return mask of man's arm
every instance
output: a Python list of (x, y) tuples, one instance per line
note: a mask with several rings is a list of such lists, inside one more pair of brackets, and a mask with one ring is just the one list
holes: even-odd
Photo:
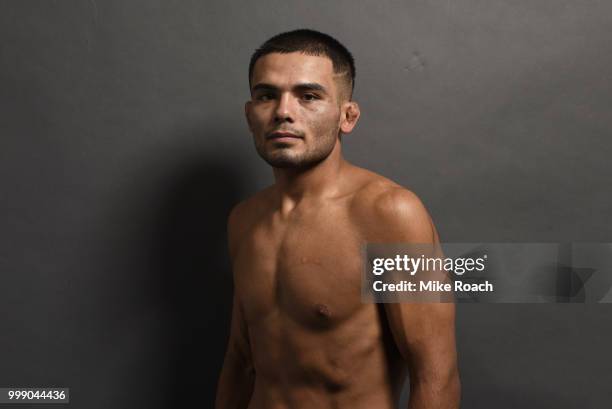
[[(255, 376), (247, 327), (238, 296), (235, 289), (234, 291), (229, 341), (217, 389), (215, 409), (246, 409), (251, 398)], [(242, 234), (246, 225), (245, 220), (240, 216), (244, 213), (244, 206), (238, 205), (232, 212), (229, 218), (228, 227), (229, 253), (232, 261), (235, 257), (238, 245), (238, 239)]]
[(215, 408), (218, 409), (247, 409), (252, 393), (255, 376), (248, 339), (248, 334), (236, 296), (234, 296), (229, 343), (225, 357), (218, 385)]
[(387, 318), (396, 343), (403, 356), (408, 362), (410, 374), (410, 390), (409, 409), (454, 409), (459, 408), (460, 395), (460, 384), (456, 360), (456, 355), (454, 329), (454, 303), (437, 303), (433, 304), (423, 303), (421, 304), (385, 304)]
[[(408, 364), (410, 376), (410, 390), (409, 409), (459, 409), (460, 393), (460, 384), (457, 363), (455, 336), (455, 307), (453, 303), (395, 303), (385, 305), (386, 316), (397, 347)], [(381, 241), (393, 243), (438, 243), (438, 235), (429, 215), (420, 200), (411, 192), (401, 189), (394, 189), (380, 197), (375, 206), (377, 219), (384, 230), (381, 234)]]

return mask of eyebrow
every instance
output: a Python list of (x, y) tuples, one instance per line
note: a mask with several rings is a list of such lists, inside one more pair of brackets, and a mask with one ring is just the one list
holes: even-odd
[[(293, 86), (292, 90), (305, 91), (319, 91), (323, 93), (327, 94), (327, 91), (325, 87), (318, 83), (300, 83)], [(280, 89), (272, 84), (264, 83), (259, 83), (252, 87), (252, 93), (260, 90), (277, 91)]]

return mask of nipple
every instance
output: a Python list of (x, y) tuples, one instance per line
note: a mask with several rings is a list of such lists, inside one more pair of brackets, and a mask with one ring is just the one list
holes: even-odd
[(316, 304), (315, 306), (317, 314), (320, 317), (328, 319), (331, 318), (331, 313), (329, 309), (326, 305), (322, 304)]

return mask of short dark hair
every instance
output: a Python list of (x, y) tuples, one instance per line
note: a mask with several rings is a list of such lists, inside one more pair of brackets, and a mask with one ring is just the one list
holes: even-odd
[(300, 52), (307, 55), (320, 56), (326, 56), (332, 61), (334, 74), (344, 74), (345, 81), (350, 88), (349, 99), (351, 98), (354, 88), (355, 76), (355, 65), (353, 56), (344, 45), (334, 38), (329, 35), (310, 29), (298, 29), (292, 31), (284, 32), (276, 35), (266, 41), (255, 51), (251, 57), (249, 67), (249, 82), (250, 86), (255, 64), (259, 58), (271, 53), (285, 53)]

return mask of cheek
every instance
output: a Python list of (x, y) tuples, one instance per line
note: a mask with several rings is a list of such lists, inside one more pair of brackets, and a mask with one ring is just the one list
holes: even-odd
[(254, 109), (251, 114), (250, 116), (251, 122), (251, 126), (253, 131), (256, 132), (260, 131), (264, 126), (266, 122), (266, 111), (261, 109)]
[(337, 107), (322, 107), (311, 112), (308, 123), (310, 128), (318, 134), (327, 133), (334, 130), (338, 128), (339, 122), (339, 115), (340, 113)]

